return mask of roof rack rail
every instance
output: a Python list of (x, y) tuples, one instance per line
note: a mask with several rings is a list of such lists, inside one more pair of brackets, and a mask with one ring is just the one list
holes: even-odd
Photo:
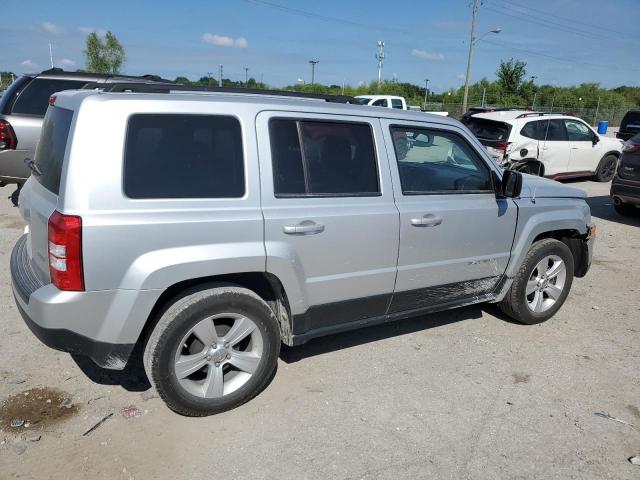
[(533, 116), (541, 116), (560, 115), (567, 115), (567, 114), (559, 112), (527, 112), (517, 116), (516, 118), (523, 118)]
[(166, 83), (173, 83), (172, 81), (153, 74), (147, 74), (139, 76), (126, 75), (120, 74), (87, 72), (82, 70), (72, 71), (67, 71), (58, 67), (53, 67), (51, 68), (37, 73), (37, 75), (62, 75), (70, 77), (78, 76), (81, 77), (101, 79), (115, 79), (120, 81), (120, 82), (144, 80)]
[(148, 93), (197, 92), (204, 92), (223, 93), (240, 94), (263, 95), (289, 97), (314, 99), (334, 103), (355, 103), (355, 99), (351, 96), (343, 95), (318, 94), (284, 90), (277, 90), (223, 87), (210, 87), (190, 86), (170, 83), (166, 84), (138, 82), (122, 82), (104, 83), (90, 82), (83, 86), (83, 89), (98, 89), (104, 92), (123, 92)]

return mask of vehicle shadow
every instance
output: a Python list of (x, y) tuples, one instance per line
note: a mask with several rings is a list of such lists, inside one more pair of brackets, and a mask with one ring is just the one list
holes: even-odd
[(470, 306), (387, 323), (317, 338), (311, 340), (303, 345), (293, 347), (281, 346), (280, 358), (286, 363), (293, 363), (307, 358), (385, 339), (405, 335), (462, 321), (480, 318), (484, 311), (505, 320), (510, 321), (493, 305), (478, 304)]
[(71, 355), (74, 361), (83, 373), (93, 382), (104, 385), (118, 385), (130, 392), (144, 392), (152, 387), (146, 375), (143, 364), (142, 357), (142, 348), (140, 342), (134, 349), (134, 350), (124, 370), (112, 370), (103, 368), (95, 364), (90, 358), (79, 355)]
[(640, 226), (640, 211), (634, 216), (625, 216), (621, 215), (614, 210), (613, 201), (609, 196), (596, 196), (585, 199), (590, 207), (592, 216), (598, 218), (605, 220), (632, 226)]

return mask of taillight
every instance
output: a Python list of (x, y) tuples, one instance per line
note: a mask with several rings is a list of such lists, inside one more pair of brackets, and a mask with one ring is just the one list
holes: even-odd
[(82, 252), (82, 219), (78, 216), (64, 215), (55, 210), (48, 220), (48, 246), (49, 266), (52, 283), (60, 290), (73, 291), (84, 291)]
[(625, 153), (634, 153), (640, 151), (640, 144), (630, 143), (626, 144), (625, 144), (622, 150)]
[(508, 142), (505, 140), (503, 140), (498, 142), (496, 147), (493, 147), (497, 150), (506, 151), (508, 146)]
[(10, 123), (5, 120), (0, 120), (0, 150), (12, 150), (16, 149), (17, 145), (17, 139), (14, 131)]

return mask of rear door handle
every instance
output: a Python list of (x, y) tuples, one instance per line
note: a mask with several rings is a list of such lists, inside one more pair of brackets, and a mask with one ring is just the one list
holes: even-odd
[(431, 227), (440, 225), (443, 221), (442, 217), (437, 216), (432, 214), (426, 214), (421, 217), (417, 218), (413, 218), (410, 220), (412, 225), (418, 227)]
[(291, 235), (308, 235), (317, 234), (323, 232), (325, 228), (324, 224), (320, 224), (310, 220), (306, 220), (295, 225), (285, 225), (283, 228), (283, 233)]

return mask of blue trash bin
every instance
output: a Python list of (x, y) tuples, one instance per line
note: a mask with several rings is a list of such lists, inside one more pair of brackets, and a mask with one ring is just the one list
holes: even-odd
[(598, 128), (597, 130), (598, 134), (602, 134), (603, 135), (607, 133), (608, 125), (608, 121), (602, 120), (598, 122)]

